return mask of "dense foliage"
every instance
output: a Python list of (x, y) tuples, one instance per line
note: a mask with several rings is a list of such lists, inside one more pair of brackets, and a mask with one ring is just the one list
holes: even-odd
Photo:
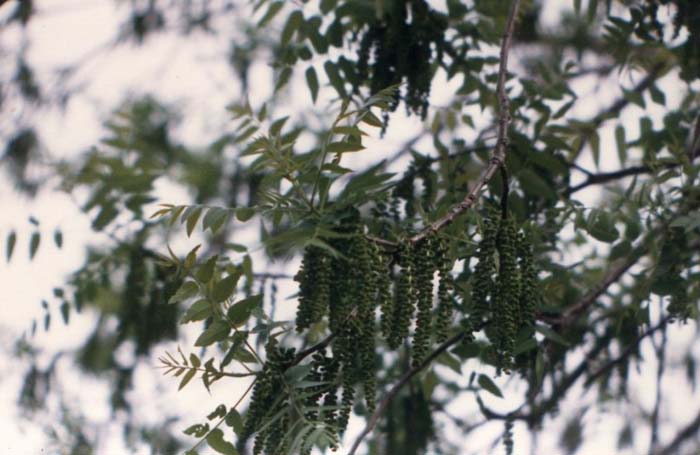
[[(235, 383), (236, 399), (211, 411), (196, 409), (173, 427), (196, 439), (188, 442), (125, 422), (125, 438), (145, 441), (154, 452), (197, 451), (205, 443), (221, 454), (254, 453), (463, 453), (495, 421), (506, 453), (519, 453), (562, 421), (561, 450), (573, 454), (585, 441), (583, 414), (605, 408), (621, 416), (618, 449), (666, 453), (697, 449), (700, 414), (688, 424), (659, 417), (667, 412), (660, 389), (665, 373), (695, 388), (697, 352), (692, 341), (673, 364), (666, 358), (675, 333), (696, 326), (700, 296), (700, 190), (697, 184), (700, 152), (700, 3), (691, 0), (573, 1), (554, 28), (544, 26), (545, 4), (534, 0), (383, 0), (167, 2), (132, 2), (118, 39), (147, 47), (152, 36), (176, 27), (176, 35), (225, 33), (221, 17), (239, 21), (228, 57), (245, 96), (220, 102), (235, 124), (202, 149), (177, 141), (178, 114), (152, 96), (126, 101), (105, 123), (103, 140), (78, 157), (60, 161), (40, 160), (40, 128), (30, 115), (2, 131), (5, 145), (2, 163), (20, 193), (48, 192), (32, 167), (60, 177), (59, 191), (76, 194), (95, 231), (107, 233), (111, 243), (90, 246), (84, 264), (43, 303), (47, 331), (54, 302), (67, 324), (73, 312), (88, 312), (98, 318), (92, 335), (74, 355), (79, 367), (110, 382), (112, 411), (132, 412), (128, 394), (136, 366), (154, 359), (184, 387), (198, 377), (207, 391), (220, 380)], [(19, 102), (36, 111), (79, 95), (60, 83), (48, 91), (40, 85), (22, 49), (13, 54), (15, 73), (3, 75), (2, 112)], [(38, 413), (44, 405), (58, 359), (41, 368), (29, 338), (21, 338), (19, 353), (30, 361), (19, 404)], [(275, 86), (270, 99), (253, 99), (252, 62), (265, 57), (273, 62)], [(657, 394), (651, 412), (636, 403), (630, 387), (636, 366), (656, 377)], [(28, 243), (31, 258), (43, 245), (39, 219), (30, 231), (7, 231), (6, 255), (9, 262), (19, 241)], [(34, 1), (11, 3), (5, 26), (27, 31), (36, 12)], [(389, 154), (380, 141), (404, 124), (417, 125), (415, 137)], [(76, 436), (65, 444), (70, 452), (90, 451), (95, 444), (66, 414), (62, 421)], [(181, 326), (200, 326), (193, 346), (170, 353), (160, 343), (179, 339)], [(187, 189), (191, 201), (173, 201), (156, 189), (165, 180)], [(306, 84), (308, 113), (288, 108), (289, 95)], [(447, 106), (430, 104), (438, 83), (455, 87)], [(582, 86), (581, 80), (604, 85), (604, 104)], [(113, 354), (125, 344), (134, 347), (130, 363), (119, 362)], [(590, 393), (568, 408), (560, 406), (573, 391)], [(282, 302), (277, 289), (294, 285), (294, 300)], [(656, 372), (641, 353), (648, 343), (654, 349)], [(286, 263), (290, 273), (268, 273), (267, 266)], [(579, 114), (585, 104), (601, 110), (590, 118)], [(190, 245), (185, 251), (174, 251), (175, 238)], [(58, 228), (53, 241), (60, 249), (64, 236)], [(471, 413), (453, 414), (456, 401)]]

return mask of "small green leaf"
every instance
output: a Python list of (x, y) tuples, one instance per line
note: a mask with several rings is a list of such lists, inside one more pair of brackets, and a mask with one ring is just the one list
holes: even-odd
[(278, 136), (289, 118), (289, 116), (285, 116), (273, 122), (270, 127), (269, 132), (270, 130), (270, 135), (274, 136)]
[(199, 288), (196, 282), (192, 281), (185, 281), (180, 287), (173, 296), (169, 299), (168, 303), (172, 304), (184, 301), (194, 296), (199, 292)]
[(591, 151), (593, 156), (593, 160), (597, 169), (599, 169), (600, 157), (600, 138), (597, 132), (590, 133), (589, 142), (591, 147)]
[(559, 334), (548, 327), (541, 325), (536, 325), (535, 330), (541, 334), (546, 338), (559, 344), (567, 347), (571, 344), (567, 341)]
[(63, 242), (63, 236), (62, 232), (58, 229), (57, 228), (54, 232), (54, 242), (55, 244), (59, 249), (62, 248)]
[(293, 36), (293, 35), (299, 28), (303, 21), (303, 13), (299, 10), (294, 10), (289, 16), (282, 31), (281, 36), (281, 43), (283, 46), (287, 45)]
[(219, 303), (224, 301), (231, 297), (236, 288), (240, 276), (239, 272), (228, 276), (222, 280), (216, 283), (212, 291), (211, 297), (214, 303)]
[(225, 419), (225, 423), (234, 430), (235, 433), (240, 436), (243, 430), (243, 420), (241, 416), (236, 409), (230, 409)]
[(480, 354), (481, 349), (478, 343), (459, 343), (451, 352), (456, 355), (463, 359), (467, 359), (476, 357)]
[(207, 424), (201, 425), (203, 424), (195, 424), (182, 431), (184, 432), (182, 433), (200, 438), (204, 436), (209, 430), (209, 425)]
[(212, 306), (210, 302), (205, 299), (200, 299), (194, 303), (186, 310), (185, 314), (181, 317), (180, 323), (184, 323), (204, 320), (210, 316), (212, 312)]
[(243, 325), (250, 317), (254, 309), (262, 304), (263, 296), (260, 294), (242, 300), (237, 302), (228, 309), (227, 314), (230, 323), (235, 327)]
[(69, 323), (70, 309), (69, 303), (65, 301), (61, 304), (60, 308), (60, 312), (63, 320), (66, 325)]
[(528, 193), (548, 199), (555, 199), (557, 198), (556, 194), (550, 185), (545, 180), (532, 170), (528, 169), (522, 169), (518, 174), (518, 178), (523, 189)]
[(40, 244), (41, 236), (39, 232), (34, 232), (31, 237), (30, 242), (29, 254), (30, 260), (33, 259), (37, 251)]
[(190, 362), (193, 368), (199, 368), (199, 367), (201, 364), (201, 362), (199, 358), (196, 354), (192, 353), (191, 353), (189, 358), (190, 360)]
[(275, 93), (277, 92), (286, 85), (291, 77), (293, 72), (292, 67), (286, 66), (280, 72), (278, 76), (274, 91)]
[(361, 122), (365, 123), (371, 126), (379, 128), (383, 127), (383, 123), (375, 114), (368, 110), (362, 115), (361, 120)]
[(193, 369), (191, 369), (187, 371), (187, 372), (182, 378), (179, 385), (178, 390), (178, 391), (183, 389), (191, 380), (195, 375), (197, 370)]
[(593, 22), (596, 17), (597, 13), (598, 5), (598, 0), (589, 0), (588, 7), (587, 15), (588, 17), (588, 22)]
[(239, 221), (244, 222), (245, 222), (251, 219), (255, 214), (255, 209), (251, 207), (241, 207), (236, 209), (236, 217)]
[(596, 239), (603, 242), (611, 243), (618, 239), (619, 233), (615, 226), (613, 221), (609, 214), (599, 209), (593, 209), (589, 215), (586, 225), (586, 230)]
[(220, 428), (216, 428), (209, 433), (206, 439), (210, 447), (216, 451), (222, 454), (227, 455), (238, 455), (238, 452), (235, 448), (233, 444), (225, 440), (223, 436), (223, 432)]
[(315, 70), (313, 66), (309, 66), (305, 72), (306, 82), (311, 94), (312, 100), (315, 104), (318, 96), (319, 87), (319, 83), (317, 75)]
[(359, 143), (339, 142), (334, 142), (327, 145), (327, 152), (337, 154), (337, 153), (354, 152), (359, 151), (364, 149), (363, 145)]
[(666, 98), (664, 93), (655, 85), (657, 84), (652, 84), (649, 88), (650, 94), (652, 101), (660, 105), (665, 106), (666, 102)]
[(189, 237), (192, 233), (202, 212), (203, 208), (198, 206), (187, 218), (186, 227), (187, 236)]
[(109, 204), (102, 207), (97, 216), (93, 221), (92, 228), (98, 231), (102, 230), (106, 226), (117, 217), (118, 211), (113, 204)]
[(221, 404), (217, 406), (217, 407), (214, 411), (207, 415), (207, 419), (210, 420), (217, 418), (225, 417), (227, 413), (225, 404)]
[(203, 230), (210, 229), (212, 233), (216, 233), (226, 221), (228, 217), (228, 210), (220, 207), (211, 207), (206, 213), (203, 219)]
[(615, 137), (617, 148), (618, 158), (621, 165), (625, 165), (627, 160), (627, 152), (626, 133), (625, 129), (622, 125), (618, 125), (615, 130)]
[(201, 333), (195, 342), (195, 346), (204, 347), (218, 341), (222, 341), (227, 338), (230, 331), (230, 328), (228, 324), (222, 321), (214, 321), (205, 331)]
[(201, 244), (198, 244), (198, 245), (188, 252), (183, 263), (183, 266), (185, 270), (189, 270), (193, 267), (196, 262), (196, 255), (198, 250), (201, 246)]
[(502, 393), (497, 385), (487, 376), (481, 373), (478, 377), (478, 383), (480, 387), (494, 395), (498, 397), (503, 398)]
[(347, 93), (345, 89), (344, 79), (340, 75), (338, 68), (336, 64), (330, 61), (326, 61), (324, 64), (324, 69), (328, 78), (330, 83), (341, 97), (345, 98), (347, 97)]
[(453, 355), (447, 352), (443, 352), (437, 359), (437, 362), (444, 365), (448, 367), (457, 373), (461, 375), (461, 362)]
[(276, 1), (271, 3), (267, 11), (258, 23), (258, 27), (262, 27), (264, 26), (275, 17), (277, 13), (281, 10), (284, 5), (284, 1)]
[(16, 243), (17, 238), (16, 233), (17, 232), (13, 231), (7, 236), (6, 243), (6, 261), (8, 261), (9, 262), (12, 256)]
[(199, 267), (194, 277), (201, 283), (207, 284), (212, 278), (218, 258), (218, 255), (215, 255), (210, 258), (203, 264)]

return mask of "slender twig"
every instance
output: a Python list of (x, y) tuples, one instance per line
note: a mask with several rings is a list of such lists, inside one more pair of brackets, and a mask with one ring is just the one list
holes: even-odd
[[(661, 337), (661, 342), (658, 346), (654, 343), (655, 350), (658, 363), (656, 381), (656, 395), (654, 408), (650, 420), (651, 434), (649, 448), (649, 453), (653, 453), (658, 445), (659, 416), (662, 398), (662, 381), (665, 368), (665, 357), (667, 341), (667, 332), (662, 330)], [(654, 342), (654, 338), (652, 336), (650, 341)]]
[(596, 379), (610, 371), (613, 368), (625, 360), (630, 354), (636, 350), (641, 341), (647, 337), (652, 335), (659, 330), (663, 329), (669, 322), (672, 318), (670, 316), (666, 316), (656, 325), (649, 328), (638, 336), (635, 340), (626, 347), (619, 356), (600, 367), (588, 376), (585, 383), (585, 387), (593, 383)]
[(391, 401), (404, 386), (419, 372), (433, 361), (437, 357), (444, 352), (450, 347), (458, 342), (464, 337), (464, 333), (460, 332), (459, 334), (455, 335), (446, 341), (435, 350), (418, 365), (405, 372), (394, 386), (386, 393), (367, 423), (363, 431), (358, 435), (351, 448), (348, 455), (354, 455), (363, 440), (374, 428), (385, 411)]
[[(233, 372), (217, 371), (215, 375), (238, 378), (245, 377), (256, 376), (259, 374), (255, 372), (243, 373), (237, 373)], [(200, 372), (206, 373), (211, 371), (204, 368), (196, 368), (184, 366), (175, 366), (168, 364), (161, 365), (155, 368), (162, 369), (179, 369), (194, 370)]]
[(299, 364), (303, 359), (316, 352), (323, 349), (328, 346), (335, 336), (335, 334), (331, 334), (324, 339), (318, 343), (310, 347), (305, 350), (299, 352), (296, 356), (291, 366)]
[(644, 254), (639, 253), (630, 255), (607, 273), (603, 280), (579, 300), (574, 304), (570, 306), (558, 317), (551, 318), (544, 315), (539, 315), (539, 319), (549, 323), (564, 326), (569, 326), (587, 309), (596, 302), (598, 298), (606, 292), (610, 286), (620, 280), (623, 275), (633, 266), (634, 266)]
[(229, 413), (230, 413), (236, 409), (247, 395), (249, 394), (256, 382), (258, 378), (256, 377), (249, 385), (242, 395), (239, 398), (236, 402), (223, 417), (222, 416), (215, 426), (208, 431), (206, 435), (199, 440), (188, 452), (195, 452), (198, 447), (206, 440), (208, 436), (224, 422)]
[(675, 438), (668, 445), (656, 453), (659, 455), (671, 455), (680, 453), (678, 450), (680, 446), (685, 440), (690, 438), (697, 434), (700, 429), (700, 411), (692, 422), (691, 422), (677, 434)]
[[(616, 180), (635, 175), (651, 173), (655, 171), (651, 167), (643, 165), (644, 166), (634, 166), (616, 171), (593, 174), (589, 174), (586, 180), (579, 184), (569, 188), (564, 192), (568, 196), (584, 189), (589, 186), (599, 184), (604, 184)], [(664, 169), (668, 169), (680, 166), (681, 163), (668, 163), (663, 166)]]
[[(592, 126), (591, 130), (595, 130), (601, 126), (607, 119), (618, 117), (621, 111), (631, 102), (629, 96), (624, 96), (587, 122)], [(648, 88), (660, 77), (665, 73), (663, 71), (666, 67), (666, 63), (657, 63), (641, 81), (629, 91), (640, 94)], [(581, 152), (587, 144), (591, 133), (583, 135), (577, 149), (573, 151), (574, 160), (579, 156)]]
[(498, 98), (498, 132), (493, 154), (488, 165), (483, 171), (480, 177), (462, 201), (451, 208), (448, 213), (411, 238), (411, 243), (416, 243), (431, 234), (443, 228), (453, 222), (456, 218), (474, 205), (482, 189), (491, 179), (495, 173), (504, 163), (508, 144), (508, 126), (510, 121), (509, 102), (506, 92), (505, 86), (508, 70), (508, 57), (512, 41), (512, 37), (518, 10), (520, 5), (520, 0), (513, 0), (502, 40), (500, 52), (500, 60), (497, 83), (496, 94)]
[(618, 170), (618, 171), (595, 174), (589, 174), (585, 181), (577, 185), (568, 188), (565, 192), (567, 196), (577, 192), (589, 186), (597, 184), (602, 184), (627, 177), (651, 172), (651, 168), (648, 166), (634, 166), (629, 168)]

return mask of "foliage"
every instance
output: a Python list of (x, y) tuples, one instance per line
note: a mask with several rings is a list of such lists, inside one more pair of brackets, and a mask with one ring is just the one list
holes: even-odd
[[(672, 453), (699, 430), (700, 418), (666, 442), (658, 440), (660, 391), (651, 417), (630, 404), (631, 369), (643, 363), (642, 348), (648, 340), (658, 360), (657, 388), (664, 374), (666, 339), (698, 318), (700, 229), (697, 157), (700, 153), (698, 6), (689, 0), (605, 2), (574, 0), (555, 31), (539, 27), (544, 5), (536, 1), (447, 0), (444, 10), (425, 0), (288, 2), (263, 0), (252, 2), (205, 2), (198, 12), (187, 2), (169, 9), (163, 2), (133, 3), (119, 38), (147, 47), (150, 37), (179, 22), (181, 35), (211, 31), (214, 16), (255, 17), (232, 47), (230, 61), (245, 91), (255, 82), (247, 79), (251, 62), (270, 51), (276, 76), (271, 100), (235, 99), (226, 108), (234, 126), (198, 150), (176, 140), (179, 115), (152, 96), (124, 102), (105, 123), (104, 139), (78, 158), (43, 164), (60, 179), (59, 191), (78, 194), (94, 231), (106, 233), (111, 243), (90, 247), (84, 265), (53, 293), (64, 320), (88, 307), (98, 317), (95, 329), (76, 356), (80, 367), (111, 382), (113, 411), (131, 412), (127, 395), (135, 368), (154, 354), (180, 390), (197, 378), (208, 391), (217, 381), (233, 381), (245, 392), (185, 429), (192, 455), (205, 443), (218, 453), (307, 453), (330, 450), (346, 453), (450, 453), (478, 435), (481, 423), (499, 423), (506, 453), (520, 453), (519, 426), (533, 434), (566, 420), (560, 447), (571, 454), (585, 442), (581, 419), (558, 414), (566, 396), (578, 388), (595, 396), (573, 412), (582, 414), (607, 401), (620, 405), (619, 414), (650, 430), (652, 438), (645, 450)], [(2, 161), (18, 191), (36, 195), (44, 183), (29, 171), (40, 155), (39, 127), (28, 122), (8, 135)], [(10, 96), (37, 105), (53, 102), (19, 52)], [(421, 128), (417, 136), (392, 156), (369, 144), (396, 128), (399, 103)], [(585, 77), (610, 84), (619, 96), (592, 118), (581, 118), (576, 108), (591, 98), (578, 84)], [(41, 408), (55, 364), (42, 371), (33, 363), (27, 374), (20, 404), (29, 409)], [(284, 109), (285, 96), (305, 82), (323, 125), (315, 129), (302, 114)], [(20, 242), (27, 242), (30, 258), (45, 247), (37, 219), (30, 232), (7, 231), (6, 258), (10, 262)], [(179, 339), (181, 326), (199, 326), (190, 355), (168, 353), (160, 342)], [(291, 282), (296, 286), (296, 307), (286, 315), (277, 298), (278, 283)], [(447, 106), (430, 105), (438, 78), (458, 85)], [(167, 179), (188, 190), (190, 202), (167, 200), (156, 189)], [(22, 29), (33, 19), (32, 2), (20, 2), (7, 21)], [(302, 256), (299, 268), (288, 275), (263, 272), (269, 266)], [(144, 429), (141, 437), (154, 448), (180, 449), (176, 439), (159, 440)], [(470, 403), (476, 414), (452, 416), (447, 406), (454, 399)], [(694, 388), (696, 359), (691, 348), (683, 356), (687, 379)], [(642, 434), (627, 426), (621, 430), (621, 446), (641, 443)], [(115, 349), (133, 344), (135, 356), (128, 365), (115, 360)], [(357, 438), (349, 441), (345, 431), (357, 420), (367, 425)], [(44, 329), (51, 327), (50, 305), (44, 301)], [(189, 243), (186, 255), (176, 254), (176, 240)], [(52, 240), (61, 249), (64, 235), (56, 229)], [(451, 440), (450, 424), (460, 429), (460, 440)], [(81, 434), (71, 449), (90, 445)], [(674, 101), (663, 89), (677, 87)]]

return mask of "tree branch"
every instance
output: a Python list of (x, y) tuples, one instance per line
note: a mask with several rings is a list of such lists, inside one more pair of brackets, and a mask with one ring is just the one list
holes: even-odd
[(676, 436), (670, 444), (658, 452), (658, 455), (672, 455), (680, 453), (678, 450), (680, 446), (683, 442), (696, 434), (700, 428), (700, 411), (696, 416), (694, 420), (690, 423), (680, 432)]
[(397, 394), (403, 386), (409, 382), (411, 378), (432, 362), (436, 358), (450, 347), (460, 341), (465, 336), (464, 332), (460, 332), (449, 339), (442, 344), (418, 365), (412, 368), (403, 374), (397, 383), (386, 393), (367, 423), (363, 431), (356, 438), (348, 455), (354, 455), (362, 441), (374, 428), (391, 401)]
[(648, 166), (636, 166), (616, 171), (596, 174), (589, 174), (585, 181), (566, 190), (565, 195), (568, 196), (581, 190), (589, 186), (597, 184), (602, 184), (630, 176), (649, 173), (653, 170)]
[(520, 0), (513, 0), (502, 40), (500, 51), (500, 60), (497, 83), (496, 94), (498, 98), (498, 127), (497, 138), (493, 154), (488, 164), (475, 184), (462, 201), (451, 208), (448, 213), (414, 236), (410, 239), (411, 243), (416, 243), (431, 234), (450, 224), (456, 218), (474, 205), (482, 189), (491, 179), (495, 173), (504, 163), (508, 144), (508, 126), (510, 121), (509, 102), (505, 88), (507, 76), (508, 57), (512, 42), (512, 37), (518, 10), (520, 5)]
[(569, 326), (584, 312), (592, 305), (596, 302), (598, 298), (606, 292), (609, 287), (620, 279), (632, 266), (636, 264), (643, 255), (641, 251), (636, 254), (633, 253), (622, 262), (607, 273), (603, 280), (578, 301), (574, 304), (565, 309), (559, 317), (550, 318), (545, 315), (539, 315), (538, 319), (542, 320), (548, 323), (563, 326)]
[(649, 328), (641, 334), (631, 343), (625, 348), (619, 356), (603, 365), (588, 376), (584, 385), (588, 386), (593, 383), (596, 379), (610, 371), (614, 367), (626, 359), (638, 346), (641, 341), (647, 337), (652, 335), (657, 331), (663, 329), (666, 325), (672, 319), (671, 316), (666, 316), (656, 325)]
[[(500, 60), (497, 84), (498, 108), (498, 130), (497, 139), (493, 155), (488, 165), (477, 182), (464, 199), (450, 210), (448, 214), (435, 222), (418, 234), (409, 240), (415, 243), (452, 222), (459, 215), (471, 207), (475, 202), (482, 188), (493, 176), (498, 169), (504, 164), (508, 142), (507, 131), (510, 120), (509, 103), (505, 89), (508, 57), (512, 41), (512, 37), (518, 10), (520, 5), (520, 0), (513, 0), (511, 6), (502, 40), (500, 52)], [(363, 430), (353, 443), (349, 455), (354, 455), (362, 441), (373, 429), (393, 398), (398, 392), (410, 379), (444, 351), (464, 337), (465, 333), (461, 332), (446, 341), (418, 365), (408, 370), (383, 398)]]

